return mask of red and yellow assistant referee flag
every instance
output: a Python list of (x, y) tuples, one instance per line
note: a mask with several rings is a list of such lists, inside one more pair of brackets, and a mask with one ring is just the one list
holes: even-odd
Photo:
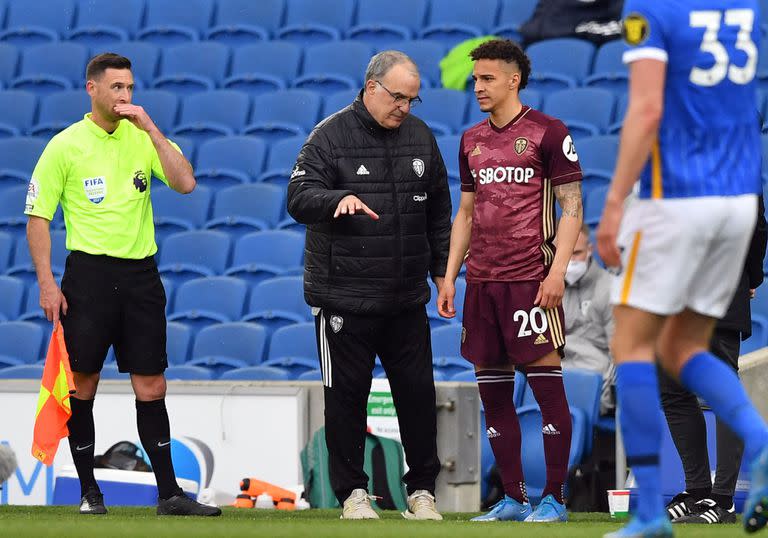
[(61, 439), (68, 436), (67, 422), (71, 414), (70, 397), (75, 391), (68, 355), (65, 344), (62, 323), (57, 323), (51, 338), (45, 362), (35, 419), (32, 449), (32, 455), (46, 465), (52, 464)]

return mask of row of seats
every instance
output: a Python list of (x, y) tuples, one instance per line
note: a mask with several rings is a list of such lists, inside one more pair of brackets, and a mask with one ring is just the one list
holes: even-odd
[(0, 39), (22, 46), (65, 39), (91, 44), (133, 38), (163, 45), (206, 39), (237, 45), (273, 37), (309, 43), (345, 37), (383, 41), (387, 40), (426, 37), (452, 43), (489, 33), (517, 36), (518, 27), (529, 18), (535, 8), (536, 0), (478, 0), (471, 4), (458, 0), (187, 0), (125, 0), (117, 10), (111, 0), (39, 0), (31, 4), (27, 0), (1, 0), (0, 5)]

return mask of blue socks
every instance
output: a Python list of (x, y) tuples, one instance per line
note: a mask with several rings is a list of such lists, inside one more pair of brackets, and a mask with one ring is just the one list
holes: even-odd
[(744, 455), (750, 463), (768, 442), (768, 429), (765, 422), (751, 403), (740, 380), (731, 368), (708, 352), (701, 352), (694, 355), (683, 367), (680, 373), (680, 381), (683, 386), (704, 399), (712, 409), (718, 418), (727, 424), (744, 441), (745, 447)]
[(616, 372), (617, 396), (620, 413), (620, 424), (627, 457), (627, 463), (631, 467), (638, 484), (638, 503), (635, 515), (641, 522), (649, 522), (665, 514), (661, 488), (659, 457), (662, 428), (662, 417), (656, 367), (652, 362), (631, 362), (617, 365)]

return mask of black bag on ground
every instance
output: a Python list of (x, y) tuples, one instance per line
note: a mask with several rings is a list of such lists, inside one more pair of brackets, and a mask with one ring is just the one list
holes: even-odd
[(102, 455), (94, 456), (94, 468), (104, 468), (122, 470), (146, 472), (151, 472), (152, 468), (144, 459), (142, 449), (132, 442), (126, 441), (121, 441), (112, 446)]

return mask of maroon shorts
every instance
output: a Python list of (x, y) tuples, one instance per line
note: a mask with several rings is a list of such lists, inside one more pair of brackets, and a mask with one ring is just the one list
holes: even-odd
[(464, 306), (461, 351), (461, 355), (478, 367), (490, 367), (504, 365), (523, 366), (542, 358), (556, 349), (561, 355), (565, 343), (563, 306), (545, 310), (534, 305), (540, 282), (532, 281), (519, 282), (483, 282), (467, 283)]

